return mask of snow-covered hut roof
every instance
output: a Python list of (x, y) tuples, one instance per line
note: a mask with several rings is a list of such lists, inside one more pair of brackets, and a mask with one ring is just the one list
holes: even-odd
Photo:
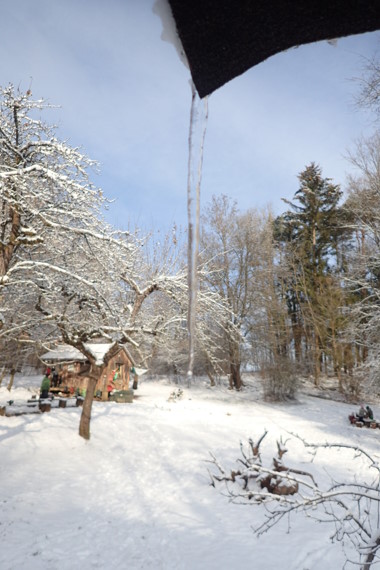
[(61, 345), (56, 348), (49, 351), (42, 355), (41, 358), (44, 361), (54, 361), (58, 362), (71, 361), (83, 361), (87, 360), (85, 356), (77, 349), (71, 346), (67, 345)]
[[(61, 345), (54, 349), (42, 355), (41, 359), (44, 361), (64, 362), (71, 361), (85, 361), (88, 359), (79, 350), (68, 345)], [(110, 343), (85, 343), (85, 347), (94, 357), (97, 365), (102, 365), (105, 356), (113, 345)], [(131, 356), (125, 347), (120, 347), (120, 349), (124, 351), (132, 363), (133, 363)]]
[(103, 362), (105, 356), (110, 349), (113, 344), (108, 343), (94, 344), (87, 344), (89, 343), (85, 344), (85, 348), (92, 354), (95, 359), (97, 365), (101, 365)]

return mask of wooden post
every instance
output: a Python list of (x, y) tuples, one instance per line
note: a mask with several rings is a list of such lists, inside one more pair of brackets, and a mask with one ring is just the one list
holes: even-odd
[(108, 400), (107, 383), (107, 372), (105, 369), (103, 379), (102, 397), (102, 401), (106, 401)]
[(66, 408), (67, 403), (67, 399), (60, 398), (59, 401), (59, 408)]

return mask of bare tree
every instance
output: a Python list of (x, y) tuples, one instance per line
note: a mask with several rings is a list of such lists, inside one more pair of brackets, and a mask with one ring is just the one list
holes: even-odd
[[(101, 192), (90, 182), (87, 171), (94, 163), (79, 152), (55, 138), (53, 129), (33, 117), (34, 113), (49, 107), (42, 101), (33, 101), (30, 93), (18, 93), (11, 86), (0, 91), (0, 196), (1, 202), (0, 285), (1, 319), (0, 336), (3, 340), (51, 346), (62, 341), (79, 349), (91, 363), (90, 378), (80, 425), (80, 435), (89, 439), (92, 402), (96, 381), (119, 344), (129, 343), (143, 360), (147, 338), (165, 336), (166, 332), (182, 326), (183, 311), (165, 313), (164, 307), (152, 312), (152, 299), (160, 295), (170, 299), (173, 307), (184, 307), (188, 292), (186, 267), (176, 248), (172, 249), (166, 239), (160, 245), (132, 233), (115, 231), (102, 217), (102, 210), (106, 202)], [(199, 294), (200, 314), (212, 312), (218, 321), (225, 307), (215, 292), (206, 291)], [(88, 347), (88, 342), (98, 337), (109, 341), (111, 347), (102, 362), (98, 362)], [(207, 340), (203, 317), (198, 324)]]
[[(105, 199), (89, 180), (88, 170), (96, 165), (78, 150), (55, 138), (54, 129), (34, 117), (36, 112), (50, 108), (43, 100), (33, 100), (30, 92), (24, 93), (16, 92), (11, 84), (9, 87), (0, 89), (0, 207), (1, 211), (0, 226), (1, 239), (0, 252), (0, 277), (3, 284), (7, 284), (10, 278), (9, 270), (21, 272), (23, 268), (30, 273), (34, 253), (48, 247), (51, 242), (49, 235), (55, 228), (66, 234), (94, 232), (99, 228), (98, 216), (105, 203)], [(30, 263), (25, 267), (21, 264), (26, 261)]]
[(201, 259), (205, 272), (203, 284), (219, 295), (225, 302), (229, 309), (228, 319), (223, 323), (225, 360), (229, 370), (231, 388), (239, 390), (242, 386), (241, 369), (243, 358), (243, 350), (244, 338), (248, 338), (253, 321), (253, 312), (257, 305), (256, 299), (260, 296), (258, 275), (263, 269), (265, 255), (264, 238), (268, 216), (252, 210), (243, 213), (239, 212), (235, 203), (225, 196), (213, 198), (203, 217), (203, 228), (201, 236)]
[[(138, 265), (135, 258), (140, 245), (129, 233), (114, 232), (102, 218), (102, 209), (106, 202), (102, 194), (89, 180), (88, 170), (96, 164), (87, 158), (77, 149), (72, 148), (55, 137), (54, 129), (35, 117), (35, 113), (50, 107), (42, 100), (33, 100), (30, 92), (22, 94), (11, 86), (0, 90), (0, 196), (1, 219), (0, 268), (1, 336), (9, 342), (57, 343), (62, 340), (85, 351), (85, 342), (99, 336), (115, 341), (130, 341), (129, 330), (141, 303), (144, 296), (135, 295), (133, 308), (126, 302), (120, 307), (120, 298), (127, 300), (123, 279), (127, 275), (131, 277), (131, 270)], [(89, 421), (87, 428), (80, 434), (89, 437)], [(89, 416), (90, 401), (83, 412)], [(153, 332), (148, 323), (144, 329)], [(92, 362), (93, 368), (99, 364)]]
[[(161, 345), (178, 342), (178, 333), (185, 330), (187, 304), (187, 273), (185, 268), (164, 250), (160, 258), (160, 263), (153, 263), (150, 255), (153, 248), (159, 249), (158, 244), (150, 244), (131, 234), (120, 234), (118, 238), (106, 231), (105, 225), (101, 236), (90, 233), (76, 235), (74, 240), (61, 239), (61, 232), (55, 235), (55, 265), (50, 264), (47, 253), (31, 263), (32, 273), (27, 284), (23, 272), (19, 280), (15, 270), (12, 282), (6, 289), (8, 304), (19, 309), (16, 313), (6, 310), (4, 317), (6, 324), (0, 334), (0, 338), (20, 338), (21, 331), (28, 334), (28, 340), (45, 345), (63, 342), (80, 350), (90, 363), (89, 381), (80, 424), (80, 435), (89, 439), (92, 403), (97, 380), (102, 374), (109, 360), (121, 344), (128, 344), (136, 355), (137, 363), (146, 365), (152, 340)], [(206, 291), (199, 294), (199, 316), (198, 323), (199, 337), (208, 351), (208, 329), (204, 317), (218, 321), (225, 318), (223, 304), (215, 293)], [(109, 342), (109, 352), (99, 362), (87, 344), (99, 338)], [(11, 313), (13, 318), (12, 324), (6, 320)], [(145, 249), (148, 256), (142, 256)]]
[(380, 330), (380, 313), (379, 309), (380, 295), (380, 143), (380, 136), (377, 132), (371, 138), (358, 140), (354, 151), (348, 156), (358, 171), (358, 175), (350, 178), (348, 195), (345, 205), (348, 220), (353, 236), (352, 248), (350, 258), (349, 272), (346, 280), (350, 287), (352, 295), (356, 302), (351, 306), (350, 316), (352, 325), (351, 330), (351, 337), (358, 348), (356, 352), (357, 376), (360, 382), (361, 372), (374, 381), (379, 382), (378, 366)]
[(359, 106), (373, 110), (380, 117), (380, 64), (379, 55), (375, 54), (373, 57), (365, 60), (364, 68), (362, 76), (358, 79), (360, 86), (360, 91), (356, 101)]
[(259, 262), (252, 276), (252, 288), (253, 292), (248, 320), (249, 324), (246, 337), (250, 347), (250, 362), (256, 370), (260, 370), (263, 377), (264, 393), (266, 398), (272, 400), (281, 400), (295, 397), (297, 389), (297, 374), (294, 348), (292, 344), (292, 332), (286, 300), (286, 284), (289, 272), (281, 257), (275, 243), (273, 233), (273, 219), (270, 213), (264, 215), (260, 225), (259, 234), (260, 239), (257, 245), (260, 252)]

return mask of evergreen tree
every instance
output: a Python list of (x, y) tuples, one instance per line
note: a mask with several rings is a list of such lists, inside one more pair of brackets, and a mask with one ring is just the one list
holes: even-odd
[(281, 216), (282, 236), (287, 241), (293, 242), (295, 255), (298, 261), (302, 262), (304, 272), (310, 280), (315, 281), (317, 277), (325, 274), (331, 264), (336, 263), (338, 256), (338, 245), (339, 237), (342, 233), (342, 228), (340, 222), (341, 211), (338, 205), (342, 194), (339, 186), (331, 183), (330, 179), (322, 177), (321, 168), (312, 162), (299, 176), (300, 185), (299, 189), (295, 194), (293, 202), (283, 200), (292, 208)]
[[(314, 375), (317, 383), (321, 368), (322, 359), (330, 352), (329, 338), (334, 330), (334, 346), (336, 346), (336, 315), (330, 313), (326, 319), (326, 304), (331, 309), (331, 299), (342, 299), (337, 293), (341, 287), (338, 276), (342, 266), (342, 249), (345, 233), (342, 223), (343, 216), (339, 203), (342, 193), (339, 186), (332, 183), (329, 178), (323, 178), (321, 168), (312, 162), (299, 176), (300, 185), (292, 201), (284, 200), (291, 208), (275, 220), (275, 235), (278, 242), (283, 248), (284, 257), (291, 270), (292, 277), (288, 280), (287, 297), (288, 307), (292, 325), (296, 357), (300, 359), (302, 338), (304, 338), (304, 354), (311, 349)], [(334, 363), (340, 361), (334, 351), (333, 357)], [(334, 364), (334, 368), (338, 370), (339, 366)], [(336, 306), (335, 310), (339, 311), (340, 307)]]

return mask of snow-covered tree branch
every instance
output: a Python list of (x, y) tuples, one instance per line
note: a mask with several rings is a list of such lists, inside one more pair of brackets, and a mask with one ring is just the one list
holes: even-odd
[[(362, 570), (368, 570), (374, 562), (379, 562), (380, 530), (379, 520), (380, 508), (380, 467), (378, 462), (370, 453), (358, 446), (342, 443), (311, 443), (292, 433), (291, 444), (302, 443), (305, 450), (311, 453), (308, 470), (300, 469), (295, 465), (284, 466), (283, 457), (289, 447), (289, 442), (277, 441), (277, 455), (273, 457), (271, 465), (262, 459), (263, 453), (260, 446), (268, 432), (264, 433), (255, 444), (251, 439), (246, 446), (240, 445), (241, 456), (237, 460), (238, 467), (226, 468), (211, 454), (213, 469), (210, 473), (212, 485), (228, 496), (230, 500), (241, 504), (261, 506), (261, 522), (255, 525), (254, 532), (258, 535), (265, 533), (285, 518), (287, 521), (292, 514), (303, 513), (317, 522), (331, 524), (334, 530), (332, 538), (342, 543), (343, 547), (348, 544), (353, 545), (358, 557), (355, 561), (347, 557), (347, 562), (360, 566)], [(316, 469), (318, 459), (323, 464), (333, 460), (336, 453), (343, 454), (347, 459), (347, 465), (352, 465), (339, 481)]]

